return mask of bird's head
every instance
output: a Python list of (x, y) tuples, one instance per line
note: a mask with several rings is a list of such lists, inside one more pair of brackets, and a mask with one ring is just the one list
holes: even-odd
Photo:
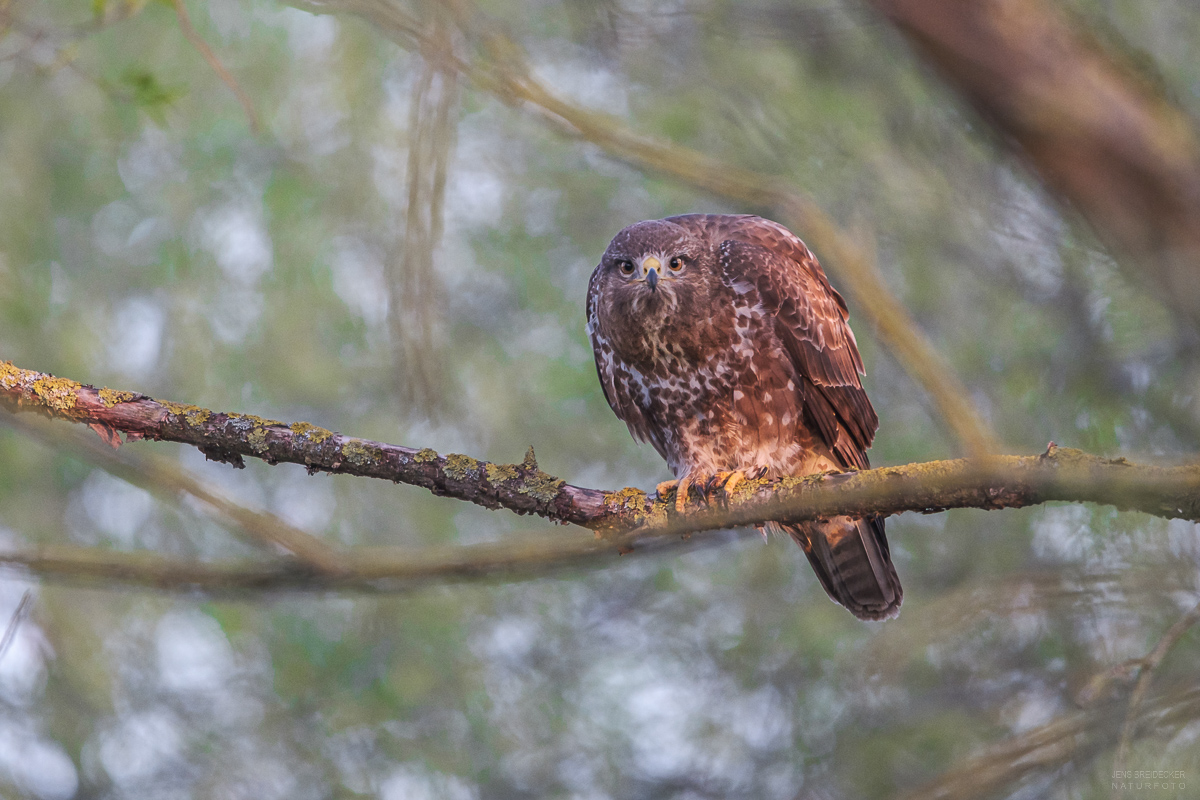
[(625, 228), (615, 236), (603, 256), (594, 277), (600, 292), (609, 302), (610, 322), (622, 327), (659, 329), (669, 324), (673, 315), (682, 309), (706, 308), (712, 275), (711, 253), (701, 240), (681, 226), (665, 220), (642, 221)]

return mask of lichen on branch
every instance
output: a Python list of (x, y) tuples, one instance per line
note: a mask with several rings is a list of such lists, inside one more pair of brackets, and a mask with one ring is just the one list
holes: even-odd
[(578, 489), (540, 470), (531, 447), (522, 463), (494, 464), (457, 454), (441, 455), (428, 448), (415, 449), (346, 436), (306, 422), (289, 423), (248, 414), (215, 411), (189, 404), (158, 400), (139, 393), (101, 389), (1, 362), (0, 367), (0, 400), (12, 410), (29, 411), (91, 425), (111, 444), (118, 447), (121, 439), (104, 431), (123, 432), (129, 440), (143, 438), (184, 443), (197, 447), (209, 458), (242, 467), (247, 456), (271, 463), (301, 463), (310, 470), (378, 478), (423, 487), (434, 493), (474, 502), (489, 508), (503, 507), (521, 514), (535, 514), (558, 521), (584, 524), (604, 511), (603, 492)]

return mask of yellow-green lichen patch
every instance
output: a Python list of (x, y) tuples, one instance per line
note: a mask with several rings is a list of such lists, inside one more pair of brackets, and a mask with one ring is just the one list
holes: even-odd
[[(668, 504), (664, 502), (656, 502), (646, 514), (639, 513), (635, 515), (636, 524), (649, 527), (662, 526), (666, 525), (668, 520)], [(670, 507), (673, 509), (673, 503)]]
[(518, 493), (528, 495), (544, 502), (552, 501), (557, 497), (559, 489), (566, 482), (539, 470), (524, 478), (522, 486), (518, 488)]
[(616, 492), (607, 493), (604, 498), (606, 507), (617, 509), (621, 508), (644, 509), (647, 496), (645, 492), (631, 487), (627, 487)]
[(71, 380), (47, 375), (35, 381), (32, 386), (34, 392), (43, 402), (46, 406), (59, 411), (66, 411), (74, 408), (76, 401), (76, 393), (81, 385)]
[(353, 465), (361, 467), (378, 463), (383, 455), (382, 449), (377, 446), (368, 444), (360, 439), (351, 439), (342, 446), (341, 451), (346, 460)]
[(16, 367), (9, 361), (0, 362), (0, 387), (8, 389), (21, 384), (29, 384), (31, 380), (36, 379), (41, 373)]
[(295, 434), (316, 443), (320, 443), (334, 435), (331, 431), (305, 422), (296, 422), (289, 426), (290, 430)]
[(205, 408), (189, 404), (176, 403), (168, 401), (160, 401), (160, 404), (168, 410), (172, 415), (183, 418), (186, 424), (195, 427), (202, 425), (210, 419), (212, 412)]
[(167, 411), (173, 415), (180, 416), (186, 414), (189, 410), (193, 410), (199, 407), (192, 405), (165, 401), (158, 401)]
[(742, 480), (735, 485), (731, 493), (726, 489), (722, 489), (733, 502), (741, 502), (753, 496), (761, 489), (771, 484), (773, 480), (764, 478)]
[(105, 407), (111, 408), (120, 403), (132, 401), (138, 396), (134, 393), (128, 391), (114, 390), (104, 387), (98, 391), (98, 396)]
[(673, 494), (669, 493), (664, 496), (655, 496), (654, 502), (648, 504), (649, 495), (632, 487), (604, 495), (606, 508), (615, 518), (596, 533), (610, 533), (616, 531), (628, 531), (635, 528), (662, 526), (667, 524), (669, 509), (672, 513), (675, 508)]
[(1072, 448), (1055, 446), (1054, 448), (1048, 448), (1046, 456), (1059, 464), (1079, 465), (1095, 463), (1098, 459), (1076, 448)]
[(248, 443), (253, 451), (258, 454), (262, 454), (266, 452), (268, 448), (267, 432), (262, 428), (257, 428), (251, 432), (247, 438)]
[(494, 485), (509, 480), (517, 479), (518, 474), (515, 466), (510, 464), (501, 465), (488, 463), (485, 469), (488, 481)]
[(437, 452), (429, 448), (423, 448), (415, 454), (414, 461), (418, 463), (426, 463), (436, 461), (439, 457)]
[(451, 453), (446, 456), (444, 471), (450, 477), (457, 480), (463, 480), (470, 476), (478, 470), (479, 462), (471, 457), (464, 455)]

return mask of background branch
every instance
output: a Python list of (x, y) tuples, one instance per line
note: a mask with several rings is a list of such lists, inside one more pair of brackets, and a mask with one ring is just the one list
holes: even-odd
[(253, 510), (234, 502), (217, 490), (192, 476), (168, 459), (147, 453), (134, 454), (105, 445), (94, 437), (66, 436), (53, 423), (35, 424), (12, 415), (5, 415), (4, 422), (26, 435), (37, 438), (65, 452), (71, 457), (85, 460), (126, 482), (150, 492), (160, 498), (178, 504), (180, 494), (185, 493), (202, 502), (202, 507), (244, 539), (274, 551), (280, 548), (297, 559), (309, 569), (321, 573), (339, 574), (345, 567), (339, 550), (306, 532), (288, 524), (276, 515)]
[(252, 132), (256, 135), (261, 132), (261, 125), (251, 99), (207, 43), (194, 28), (183, 0), (171, 0), (179, 21), (181, 31), (192, 45), (201, 55), (225, 85), (232, 91), (242, 107)]
[(23, 594), (16, 608), (13, 612), (0, 639), (0, 659), (1, 661), (14, 640), (21, 623), (30, 608), (32, 599), (32, 590), (27, 589)]
[[(1117, 738), (1117, 724), (1124, 706), (1114, 701), (1083, 711), (1072, 712), (1000, 744), (988, 748), (978, 756), (962, 760), (957, 767), (937, 779), (903, 795), (901, 800), (962, 800), (966, 798), (989, 797), (1000, 791), (1014, 789), (1016, 783), (1036, 774), (1048, 774), (1070, 762), (1086, 762), (1114, 744)], [(1139, 727), (1147, 734), (1178, 729), (1200, 718), (1200, 688), (1190, 686), (1167, 693), (1137, 716)]]
[[(1151, 651), (1137, 663), (1138, 673), (1137, 681), (1129, 698), (1127, 710), (1120, 731), (1119, 741), (1114, 759), (1114, 771), (1121, 772), (1125, 770), (1131, 744), (1137, 732), (1138, 724), (1142, 721), (1139, 715), (1155, 671), (1169, 652), (1187, 633), (1195, 625), (1200, 622), (1200, 605), (1199, 603), (1170, 627)], [(1118, 797), (1119, 793), (1114, 786), (1113, 797)]]
[(396, 241), (389, 246), (389, 325), (398, 353), (396, 396), (402, 407), (418, 409), (429, 418), (439, 418), (453, 392), (447, 392), (446, 355), (440, 345), (441, 312), (444, 288), (434, 262), (443, 236), (446, 181), (458, 121), (459, 73), (442, 66), (453, 53), (452, 21), (438, 2), (423, 4), (428, 32), (419, 52), (421, 66), (409, 98), (406, 171), (407, 207), (397, 225)]
[(1133, 282), (1149, 281), (1163, 301), (1194, 329), (1200, 326), (1200, 292), (1196, 266), (1200, 261), (1200, 145), (1191, 118), (1164, 97), (1145, 72), (1100, 45), (1080, 18), (1073, 18), (1053, 4), (1024, 0), (982, 3), (912, 0), (873, 0), (873, 4), (907, 36), (921, 54), (1003, 137), (1051, 190), (1086, 218), (1101, 239), (1133, 260), (1122, 265)]
[[(526, 534), (512, 543), (423, 548), (383, 547), (358, 548), (342, 557), (338, 573), (322, 573), (294, 560), (204, 562), (168, 557), (145, 551), (123, 552), (68, 546), (52, 546), (0, 552), (0, 566), (27, 572), (45, 580), (104, 588), (129, 587), (184, 593), (198, 590), (215, 595), (241, 594), (268, 591), (329, 591), (371, 593), (399, 593), (432, 584), (524, 580), (575, 567), (600, 568), (629, 550), (633, 537), (624, 536), (613, 539), (579, 536), (570, 537)], [(638, 550), (648, 553), (679, 545), (678, 538), (643, 538)]]

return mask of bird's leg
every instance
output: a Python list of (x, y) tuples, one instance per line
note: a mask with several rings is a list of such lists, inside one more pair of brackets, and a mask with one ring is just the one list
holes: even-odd
[(656, 493), (658, 497), (662, 497), (673, 488), (676, 490), (675, 507), (677, 513), (682, 513), (685, 509), (689, 490), (696, 481), (686, 476), (681, 479), (662, 482), (656, 485)]
[(676, 498), (675, 505), (677, 513), (682, 513), (685, 509), (689, 490), (694, 481), (690, 476), (685, 476), (677, 482)]
[(676, 489), (676, 496), (675, 505), (676, 511), (682, 513), (685, 507), (687, 495), (691, 482), (688, 478), (677, 480), (673, 480), (661, 482), (656, 485), (656, 493), (659, 498), (664, 497), (671, 489)]
[(656, 485), (656, 490), (657, 496), (661, 498), (673, 488), (676, 490), (675, 507), (677, 513), (682, 513), (685, 509), (689, 490), (692, 485), (697, 482), (690, 477), (686, 476), (680, 479), (662, 482)]
[(704, 481), (693, 479), (689, 475), (685, 475), (676, 481), (663, 481), (653, 488), (660, 498), (673, 489), (676, 493), (676, 513), (683, 513), (688, 505), (688, 490), (698, 482), (703, 487)]
[(706, 491), (711, 492), (719, 488), (723, 489), (726, 498), (730, 498), (735, 487), (746, 478), (745, 472), (741, 470), (735, 470), (715, 473), (706, 486)]

